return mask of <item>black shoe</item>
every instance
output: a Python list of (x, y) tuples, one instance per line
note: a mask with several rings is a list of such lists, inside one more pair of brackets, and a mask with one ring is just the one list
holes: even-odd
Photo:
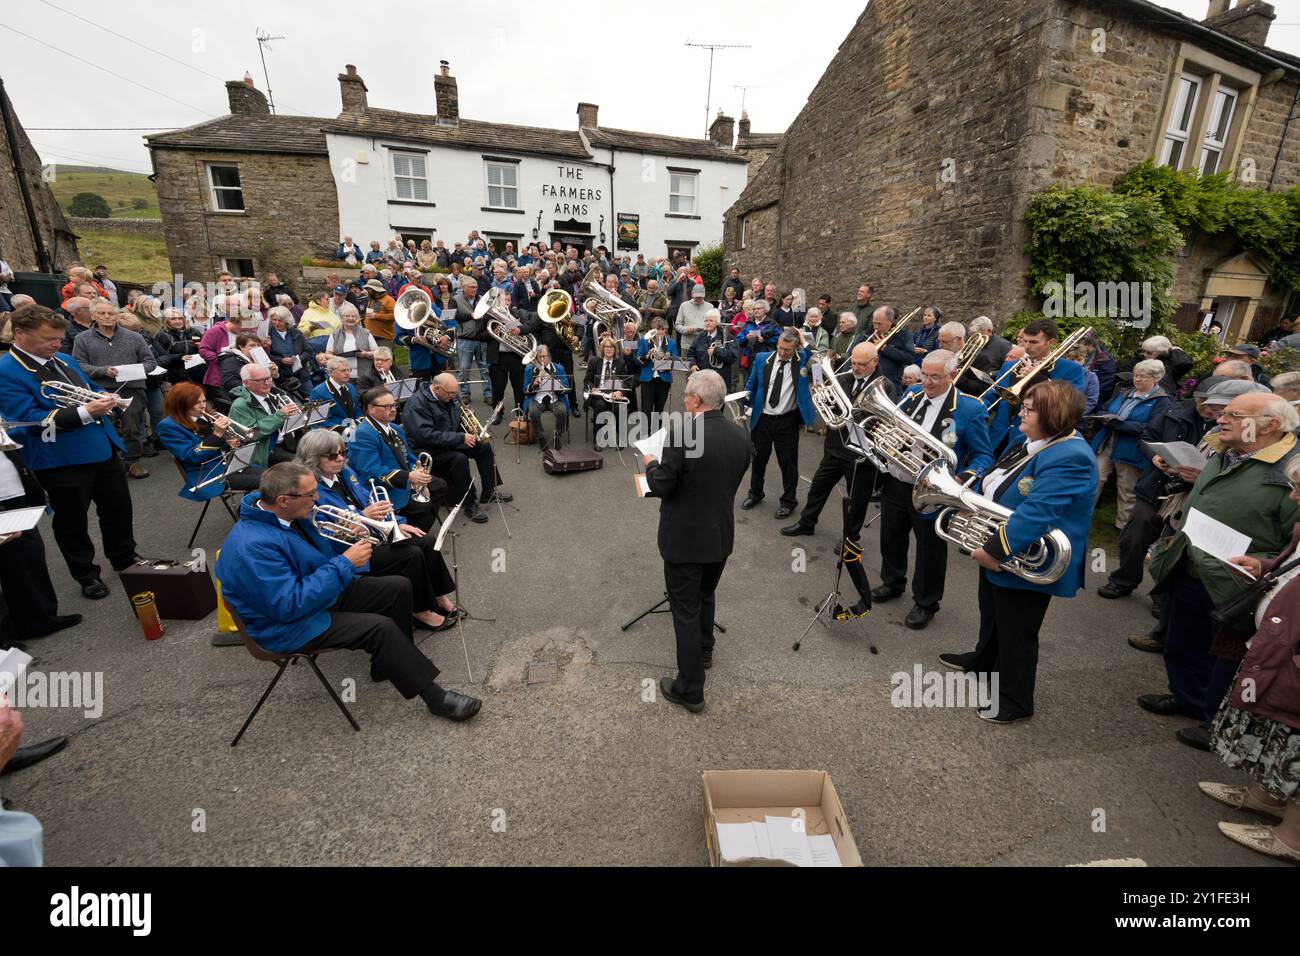
[(1211, 750), (1211, 737), (1209, 731), (1200, 725), (1179, 729), (1175, 735), (1180, 742), (1195, 749), (1207, 752)]
[(457, 625), (459, 618), (449, 611), (444, 617), (443, 622), (439, 625), (431, 625), (418, 618), (412, 618), (413, 628), (417, 630), (427, 631), (433, 633), (438, 633), (449, 629)]
[(0, 775), (17, 771), (32, 766), (57, 753), (66, 747), (69, 738), (65, 736), (58, 736), (35, 744), (17, 749), (0, 771)]
[(442, 702), (437, 705), (427, 705), (431, 713), (458, 722), (466, 721), (478, 713), (482, 705), (482, 701), (478, 699), (447, 690), (444, 694)]
[(1156, 641), (1148, 634), (1129, 636), (1128, 641), (1129, 646), (1142, 651), (1163, 654), (1164, 646), (1163, 642)]
[(780, 528), (780, 534), (787, 536), (811, 535), (815, 534), (815, 524), (809, 523), (800, 518), (796, 523)]
[(904, 623), (905, 627), (916, 630), (924, 629), (934, 617), (937, 611), (920, 607), (919, 605), (914, 605), (905, 618)]
[(705, 708), (705, 703), (702, 698), (699, 702), (690, 702), (673, 691), (673, 679), (668, 677), (662, 677), (659, 683), (661, 692), (665, 699), (681, 706), (693, 713), (701, 713)]
[(1117, 587), (1113, 583), (1108, 583), (1097, 589), (1097, 594), (1102, 597), (1108, 599), (1115, 599), (1125, 597), (1133, 593), (1134, 589)]
[(37, 634), (25, 635), (26, 639), (32, 639), (46, 636), (68, 628), (73, 627), (80, 623), (83, 619), (82, 614), (71, 614), (67, 615), (56, 615), (51, 619), (53, 626)]
[(781, 505), (774, 514), (774, 518), (779, 519), (783, 519), (790, 516), (794, 511), (794, 506)]
[(713, 662), (713, 652), (710, 650), (706, 650), (702, 652), (702, 658), (703, 668), (706, 670), (711, 669)]
[(571, 413), (571, 416), (576, 419), (580, 419), (582, 417), (580, 409), (576, 407), (574, 407)]
[(989, 722), (999, 724), (1007, 724), (1030, 719), (1033, 714), (1004, 714), (999, 711), (985, 710), (980, 710), (977, 715), (982, 719)]
[(219, 631), (210, 639), (210, 645), (214, 647), (220, 647), (243, 646), (243, 640), (241, 635), (236, 632), (227, 632)]
[(1147, 711), (1162, 716), (1195, 716), (1180, 705), (1172, 694), (1147, 694), (1137, 697), (1138, 706)]
[(950, 668), (960, 670), (964, 672), (969, 671), (975, 655), (972, 653), (945, 653), (939, 655), (939, 662)]
[(487, 514), (478, 507), (477, 503), (465, 507), (465, 515), (472, 521), (476, 523), (486, 523), (489, 519)]
[(881, 585), (871, 590), (871, 597), (874, 603), (885, 603), (895, 599), (903, 594), (903, 590), (899, 589), (893, 589), (885, 585)]
[(97, 577), (88, 581), (82, 583), (81, 589), (84, 596), (91, 599), (100, 599), (106, 597), (109, 593), (109, 589), (105, 583)]
[(764, 495), (759, 495), (755, 496), (751, 491), (741, 505), (742, 510), (749, 510), (757, 506), (763, 499)]
[(505, 503), (510, 503), (513, 499), (513, 495), (509, 492), (494, 488), (493, 492), (485, 496), (481, 499), (481, 503), (487, 504), (500, 502)]

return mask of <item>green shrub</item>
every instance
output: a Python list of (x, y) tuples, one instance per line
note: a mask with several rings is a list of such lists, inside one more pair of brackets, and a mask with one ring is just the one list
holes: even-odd
[(724, 272), (724, 247), (720, 244), (697, 249), (693, 258), (704, 281), (707, 300), (716, 301), (721, 295), (721, 290)]
[(72, 200), (69, 207), (71, 215), (78, 217), (107, 218), (111, 216), (112, 210), (108, 202), (99, 193), (83, 192), (75, 195)]

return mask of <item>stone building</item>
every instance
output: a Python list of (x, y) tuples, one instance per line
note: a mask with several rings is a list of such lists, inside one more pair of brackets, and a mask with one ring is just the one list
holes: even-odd
[[(1300, 184), (1300, 59), (1265, 46), (1274, 7), (1257, 0), (1229, 8), (1229, 0), (1212, 0), (1206, 20), (1196, 21), (1143, 0), (988, 0), (974, 5), (938, 0), (871, 0), (799, 114), (726, 217), (727, 257), (746, 274), (833, 295), (834, 304), (848, 303), (861, 280), (875, 284), (875, 300), (907, 307), (935, 303), (962, 320), (984, 313), (1000, 320), (1031, 304), (1025, 282), (1027, 231), (1023, 218), (1031, 196), (1053, 183), (1106, 185), (1144, 159), (1207, 171), (1229, 171), (1244, 183), (1275, 191)], [(1294, 292), (1273, 286), (1261, 265), (1224, 237), (1192, 236), (1183, 251), (1174, 292), (1182, 304), (1177, 321), (1186, 328), (1208, 310), (1230, 321), (1229, 336), (1242, 336), (1298, 305)]]
[(782, 134), (773, 134), (753, 133), (747, 112), (742, 111), (738, 126), (738, 133), (735, 145), (736, 151), (744, 155), (750, 166), (750, 177), (754, 176), (779, 143)]
[(147, 137), (171, 269), (185, 281), (209, 282), (223, 268), (240, 277), (261, 277), (266, 271), (277, 271), (287, 282), (299, 274), (302, 258), (332, 254), (339, 230), (337, 196), (320, 118), (271, 115), (265, 96), (247, 79), (227, 82), (230, 115), (185, 128)]
[[(6, 261), (15, 272), (63, 272), (77, 257), (76, 237), (53, 195), (45, 177), (45, 168), (18, 119), (4, 86), (0, 80), (0, 125), (3, 129), (0, 139), (0, 260)], [(10, 288), (23, 292), (21, 280)]]

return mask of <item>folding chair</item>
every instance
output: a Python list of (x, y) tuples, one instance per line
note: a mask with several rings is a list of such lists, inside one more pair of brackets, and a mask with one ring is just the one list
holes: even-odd
[[(217, 496), (227, 512), (233, 523), (237, 523), (239, 517), (232, 507), (230, 502), (232, 498), (242, 496), (243, 492), (226, 488)], [(186, 549), (192, 548), (213, 499), (209, 499), (203, 502), (203, 507), (193, 530)], [(184, 467), (180, 461), (174, 458), (173, 462), (180, 472), (183, 483), (189, 482)]]
[(319, 654), (342, 648), (328, 648), (305, 652), (292, 651), (284, 652), (269, 652), (250, 637), (243, 622), (233, 609), (227, 603), (227, 608), (248, 652), (256, 659), (276, 663), (277, 672), (232, 742), (232, 748), (236, 746), (283, 675), (288, 665), (303, 660), (307, 662), (340, 710), (351, 725), (354, 731), (360, 732), (360, 727), (315, 662)]

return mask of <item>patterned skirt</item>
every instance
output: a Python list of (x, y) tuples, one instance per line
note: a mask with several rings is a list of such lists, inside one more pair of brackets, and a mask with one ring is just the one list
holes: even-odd
[(1277, 720), (1233, 707), (1226, 698), (1214, 718), (1212, 729), (1212, 747), (1228, 767), (1247, 771), (1263, 790), (1274, 798), (1289, 801), (1300, 801), (1300, 732)]

